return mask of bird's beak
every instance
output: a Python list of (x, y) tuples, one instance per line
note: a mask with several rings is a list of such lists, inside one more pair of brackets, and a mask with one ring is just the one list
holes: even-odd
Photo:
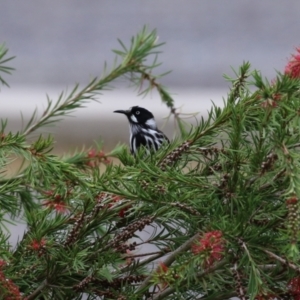
[(119, 113), (127, 115), (129, 114), (129, 110), (117, 110), (113, 112), (115, 113)]

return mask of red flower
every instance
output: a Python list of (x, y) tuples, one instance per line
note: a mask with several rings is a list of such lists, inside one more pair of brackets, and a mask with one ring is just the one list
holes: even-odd
[(43, 205), (50, 209), (54, 209), (57, 213), (64, 213), (68, 212), (68, 208), (66, 203), (62, 200), (61, 201), (60, 197), (57, 197), (53, 200), (44, 201)]
[(225, 246), (225, 241), (222, 236), (223, 236), (222, 232), (218, 230), (214, 231), (213, 231), (205, 233), (203, 237), (198, 241), (195, 242), (191, 247), (191, 251), (192, 251), (194, 255), (196, 255), (200, 254), (204, 259), (204, 265), (207, 266), (211, 266), (213, 263), (222, 259)]
[(158, 278), (161, 284), (163, 289), (167, 287), (168, 283), (167, 279), (166, 276), (167, 278), (167, 273), (169, 269), (163, 262), (160, 262), (159, 265), (157, 272)]
[(6, 261), (5, 261), (1, 259), (0, 262), (0, 269), (1, 269), (7, 265)]
[[(129, 205), (123, 208), (119, 211), (119, 217), (124, 218), (126, 213), (126, 212), (133, 206)], [(123, 199), (125, 198), (118, 195), (113, 195), (111, 199), (112, 199), (112, 202), (116, 202), (117, 203)], [(111, 203), (109, 203), (108, 206), (111, 207), (114, 205)]]
[(167, 273), (168, 269), (169, 269), (164, 263), (160, 262), (159, 264), (159, 268), (158, 273), (161, 273), (159, 274), (163, 273), (163, 274)]
[(7, 279), (5, 275), (1, 270), (0, 272), (0, 277), (1, 295), (1, 299), (10, 300), (21, 300), (22, 298), (18, 287), (11, 279)]
[(293, 55), (292, 56), (285, 68), (285, 74), (288, 75), (293, 78), (300, 78), (300, 48), (296, 48), (297, 54)]
[(292, 296), (294, 300), (300, 300), (300, 277), (295, 277), (291, 279), (288, 284), (287, 287), (289, 291), (291, 296)]
[(46, 243), (46, 241), (43, 237), (40, 241), (36, 240), (33, 240), (30, 246), (33, 250), (37, 251), (44, 247)]
[[(45, 200), (43, 203), (43, 205), (52, 210), (54, 210), (59, 213), (64, 213), (68, 211), (67, 205), (64, 201), (62, 196), (58, 194), (55, 195), (55, 192), (50, 190), (51, 191), (44, 191), (43, 193), (46, 195), (49, 200)], [(68, 191), (68, 195), (70, 192), (71, 191)]]
[(130, 204), (129, 206), (125, 207), (119, 211), (119, 217), (124, 218), (126, 213), (127, 212), (129, 208), (131, 208)]
[(292, 198), (288, 198), (286, 201), (286, 203), (289, 207), (289, 205), (293, 205), (297, 204), (298, 200), (298, 198), (296, 197), (290, 197)]

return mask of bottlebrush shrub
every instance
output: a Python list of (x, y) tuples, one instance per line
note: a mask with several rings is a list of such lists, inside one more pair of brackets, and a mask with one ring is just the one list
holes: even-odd
[[(232, 85), (224, 99), (222, 108), (213, 104), (206, 118), (199, 118), (197, 126), (193, 127), (183, 123), (171, 97), (155, 75), (156, 57), (151, 65), (151, 55), (156, 55), (159, 47), (155, 31), (149, 33), (145, 28), (132, 39), (128, 47), (121, 43), (121, 50), (114, 50), (118, 57), (111, 71), (107, 70), (84, 87), (77, 86), (69, 93), (62, 93), (57, 102), (49, 99), (45, 110), (40, 114), (36, 111), (19, 132), (8, 132), (5, 119), (1, 121), (0, 140), (0, 218), (2, 230), (7, 220), (26, 223), (26, 232), (20, 235), (17, 245), (10, 245), (7, 232), (0, 230), (0, 297), (7, 299), (122, 299), (134, 300), (147, 299), (228, 299), (235, 296), (241, 299), (283, 299), (289, 297), (298, 299), (300, 263), (299, 256), (300, 136), (300, 99), (299, 54), (293, 55), (284, 71), (269, 82), (256, 70), (250, 71), (250, 63), (245, 63), (237, 70), (235, 79), (225, 77)], [(130, 79), (143, 94), (156, 89), (174, 117), (178, 128), (178, 136), (171, 144), (146, 157), (142, 150), (135, 158), (130, 154), (126, 146), (118, 146), (110, 152), (105, 152), (98, 146), (59, 157), (51, 153), (54, 138), (43, 135), (44, 127), (55, 122), (82, 106), (87, 102), (97, 100), (103, 90), (114, 80), (122, 76)], [(7, 50), (3, 45), (0, 49), (0, 75), (11, 72)], [(14, 158), (24, 159), (24, 163), (16, 174), (7, 173), (7, 168)], [(111, 164), (112, 159), (119, 159), (120, 165)], [(1, 84), (8, 85), (4, 78), (0, 77)]]

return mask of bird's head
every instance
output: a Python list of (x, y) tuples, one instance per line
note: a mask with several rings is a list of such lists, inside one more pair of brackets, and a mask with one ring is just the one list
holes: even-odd
[(156, 129), (156, 123), (154, 117), (152, 113), (146, 109), (138, 106), (134, 106), (127, 110), (117, 110), (113, 112), (118, 113), (120, 113), (126, 115), (131, 125), (138, 125), (151, 128)]

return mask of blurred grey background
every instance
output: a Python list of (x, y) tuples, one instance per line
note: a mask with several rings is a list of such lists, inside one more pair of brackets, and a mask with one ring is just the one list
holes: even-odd
[[(272, 79), (276, 74), (276, 70), (283, 71), (288, 58), (296, 46), (300, 46), (300, 0), (278, 1), (280, 0), (248, 1), (201, 0), (119, 1), (91, 0), (87, 1), (59, 0), (46, 1), (30, 0), (1, 1), (0, 12), (0, 43), (5, 42), (10, 54), (17, 57), (9, 64), (16, 68), (12, 76), (4, 76), (12, 88), (1, 88), (0, 99), (0, 118), (9, 118), (9, 129), (16, 131), (21, 127), (20, 110), (27, 119), (36, 106), (41, 114), (45, 105), (47, 92), (54, 101), (62, 90), (71, 90), (75, 83), (86, 84), (92, 76), (100, 76), (105, 60), (111, 66), (115, 55), (110, 50), (120, 48), (116, 38), (120, 38), (128, 46), (131, 37), (137, 33), (146, 24), (150, 30), (157, 29), (160, 42), (167, 42), (162, 48), (163, 52), (158, 58), (163, 64), (156, 73), (172, 70), (172, 73), (161, 79), (161, 83), (167, 86), (174, 97), (177, 107), (182, 107), (182, 112), (193, 112), (198, 111), (203, 115), (211, 105), (210, 99), (221, 104), (221, 97), (226, 95), (228, 84), (222, 77), (224, 73), (234, 75), (230, 67), (237, 68), (244, 61), (250, 61), (253, 68), (259, 69), (266, 78)], [(122, 116), (112, 114), (113, 110), (127, 108), (132, 105), (140, 105), (152, 110), (161, 126), (163, 117), (168, 116), (168, 109), (163, 105), (155, 92), (143, 99), (125, 82), (120, 80), (114, 84), (115, 91), (106, 91), (99, 99), (102, 104), (92, 104), (76, 113), (74, 118), (70, 118), (51, 129), (44, 129), (57, 134), (57, 149), (61, 150), (83, 144), (89, 145), (94, 140), (102, 137), (107, 148), (113, 147), (118, 141), (127, 142), (129, 136), (127, 122)], [(173, 125), (171, 121), (165, 129), (170, 138), (173, 134)]]

